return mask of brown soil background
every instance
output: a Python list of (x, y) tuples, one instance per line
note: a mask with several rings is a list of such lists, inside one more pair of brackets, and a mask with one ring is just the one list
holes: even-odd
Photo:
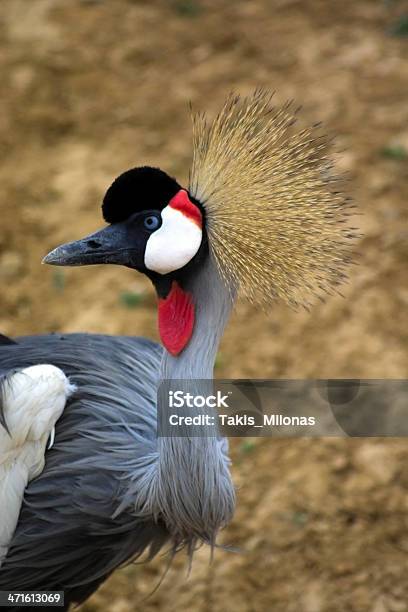
[[(100, 227), (99, 201), (112, 178), (128, 167), (143, 163), (157, 164), (184, 181), (192, 150), (187, 102), (214, 112), (231, 88), (246, 94), (259, 84), (277, 90), (279, 102), (291, 98), (302, 104), (306, 121), (321, 120), (345, 150), (338, 163), (352, 175), (351, 191), (361, 211), (360, 265), (354, 268), (344, 298), (334, 298), (308, 312), (295, 313), (276, 303), (268, 316), (240, 303), (222, 343), (216, 375), (226, 377), (332, 377), (403, 378), (407, 376), (407, 162), (403, 155), (383, 155), (383, 149), (408, 151), (407, 38), (392, 36), (389, 30), (402, 13), (403, 2), (371, 0), (313, 1), (141, 0), (2, 0), (0, 7), (1, 135), (0, 330), (10, 336), (59, 330), (138, 334), (156, 338), (154, 296), (146, 281), (127, 269), (100, 268), (57, 271), (40, 266), (41, 257), (55, 245)], [(238, 489), (238, 506), (235, 519), (219, 540), (242, 549), (238, 553), (218, 550), (211, 565), (208, 550), (198, 551), (189, 578), (183, 554), (170, 569), (161, 587), (150, 596), (165, 568), (166, 559), (118, 571), (82, 609), (87, 612), (145, 610), (211, 612), (300, 612), (396, 612), (408, 610), (408, 446), (404, 439), (349, 440), (345, 439), (241, 440), (232, 441), (233, 472)], [(143, 293), (143, 302), (133, 309), (123, 304), (123, 292)]]

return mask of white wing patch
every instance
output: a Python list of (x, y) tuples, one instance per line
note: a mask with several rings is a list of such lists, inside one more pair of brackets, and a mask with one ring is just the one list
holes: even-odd
[(175, 209), (170, 206), (166, 206), (162, 211), (162, 226), (152, 234), (147, 241), (145, 252), (145, 265), (149, 270), (157, 272), (161, 274), (165, 274), (182, 268), (192, 259), (199, 249), (202, 239), (202, 231), (200, 227), (180, 211)]
[(63, 371), (53, 365), (36, 365), (24, 369), (8, 377), (1, 388), (4, 416), (10, 435), (0, 424), (0, 566), (7, 552), (9, 544), (16, 527), (25, 489), (28, 483), (42, 472), (47, 441), (63, 411), (67, 399), (75, 389), (69, 382)]

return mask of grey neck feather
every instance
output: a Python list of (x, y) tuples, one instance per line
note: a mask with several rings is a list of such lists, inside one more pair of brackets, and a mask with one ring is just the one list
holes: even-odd
[(230, 293), (221, 279), (213, 259), (209, 256), (197, 275), (191, 282), (191, 286), (185, 288), (192, 293), (195, 306), (195, 325), (192, 337), (188, 345), (179, 356), (175, 357), (165, 350), (161, 366), (161, 379), (212, 379), (215, 359), (219, 343), (232, 308), (233, 301)]
[[(161, 514), (176, 537), (187, 540), (202, 539), (213, 544), (219, 529), (230, 521), (235, 503), (235, 494), (229, 471), (229, 460), (227, 454), (227, 441), (220, 438), (214, 428), (205, 429), (200, 427), (199, 435), (165, 436), (158, 438), (158, 464), (156, 497)], [(231, 310), (233, 301), (230, 293), (221, 280), (214, 262), (210, 256), (187, 288), (192, 293), (195, 306), (195, 326), (191, 340), (179, 357), (173, 357), (165, 350), (161, 365), (161, 380), (177, 379), (200, 380), (196, 388), (201, 392), (207, 393), (212, 387), (213, 370), (217, 349)]]

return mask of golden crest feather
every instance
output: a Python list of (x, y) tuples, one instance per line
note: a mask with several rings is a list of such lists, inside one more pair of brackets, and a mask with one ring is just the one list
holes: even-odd
[(295, 129), (296, 112), (289, 103), (277, 108), (271, 104), (272, 94), (259, 90), (245, 99), (231, 94), (212, 123), (208, 123), (204, 113), (193, 114), (193, 158), (188, 192), (204, 206), (210, 248), (222, 276), (228, 285), (237, 288), (241, 294), (254, 302), (267, 304), (274, 298), (281, 298), (290, 304), (309, 306), (314, 297), (332, 293), (346, 279), (346, 270), (350, 261), (350, 245), (356, 233), (347, 224), (352, 206), (342, 193), (334, 190), (335, 177), (331, 174), (331, 161), (327, 154), (329, 139), (318, 134), (317, 126)]

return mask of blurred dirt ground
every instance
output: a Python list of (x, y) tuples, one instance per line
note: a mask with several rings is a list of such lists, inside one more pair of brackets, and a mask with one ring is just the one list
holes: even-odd
[[(158, 165), (185, 181), (190, 158), (191, 134), (187, 102), (214, 112), (231, 88), (246, 94), (258, 85), (277, 90), (277, 101), (293, 98), (302, 105), (306, 121), (322, 120), (344, 151), (338, 164), (353, 176), (350, 187), (363, 215), (358, 221), (365, 235), (358, 246), (360, 259), (343, 294), (308, 313), (294, 313), (278, 303), (267, 316), (240, 303), (223, 341), (217, 364), (218, 377), (328, 377), (407, 378), (407, 212), (408, 190), (407, 20), (402, 20), (403, 1), (343, 0), (340, 4), (323, 0), (262, 0), (258, 1), (196, 0), (2, 0), (0, 7), (1, 135), (0, 330), (11, 335), (60, 330), (139, 334), (156, 338), (155, 297), (147, 282), (128, 269), (100, 268), (57, 271), (40, 266), (41, 257), (55, 245), (101, 226), (99, 202), (112, 178), (128, 167), (143, 163)], [(405, 439), (232, 440), (233, 472), (238, 489), (238, 508), (234, 521), (219, 541), (240, 548), (240, 552), (217, 550), (211, 565), (208, 550), (199, 550), (188, 578), (185, 557), (177, 558), (158, 590), (151, 594), (166, 568), (166, 558), (118, 572), (82, 609), (92, 611), (166, 610), (260, 612), (402, 612), (408, 609), (408, 447)]]

